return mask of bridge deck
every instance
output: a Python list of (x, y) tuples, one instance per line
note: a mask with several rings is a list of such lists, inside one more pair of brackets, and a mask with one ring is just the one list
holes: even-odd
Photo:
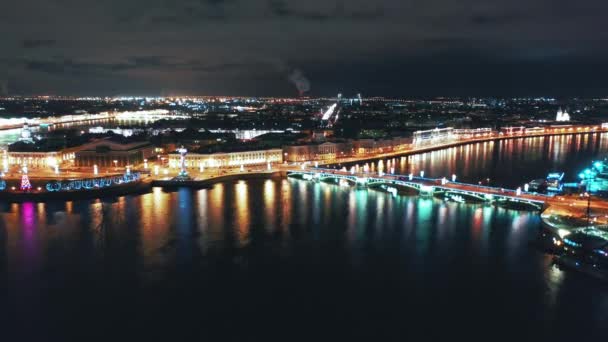
[(364, 179), (366, 183), (374, 183), (383, 182), (396, 184), (401, 183), (407, 183), (416, 184), (446, 191), (467, 192), (476, 194), (496, 196), (506, 198), (510, 197), (514, 199), (523, 200), (539, 203), (548, 203), (556, 200), (552, 196), (529, 192), (520, 191), (509, 189), (448, 181), (444, 179), (425, 178), (401, 175), (384, 174), (380, 176), (376, 173), (352, 173), (334, 169), (312, 168), (304, 170), (293, 170), (288, 172), (294, 174), (304, 174), (317, 175), (321, 178), (339, 178), (352, 180), (357, 179), (361, 180)]

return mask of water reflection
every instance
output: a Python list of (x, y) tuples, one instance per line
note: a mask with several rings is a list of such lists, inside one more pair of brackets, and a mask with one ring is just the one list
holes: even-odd
[[(158, 188), (147, 194), (102, 200), (41, 204), (29, 203), (6, 205), (0, 213), (0, 270), (8, 291), (18, 301), (37, 312), (46, 307), (35, 296), (53, 298), (40, 284), (52, 284), (56, 289), (72, 285), (66, 297), (83, 287), (86, 294), (108, 291), (107, 297), (135, 297), (154, 308), (156, 297), (148, 295), (151, 287), (160, 286), (173, 294), (186, 289), (187, 300), (196, 299), (213, 313), (218, 311), (213, 301), (232, 307), (257, 296), (256, 290), (274, 294), (281, 289), (289, 289), (288, 293), (307, 293), (316, 286), (343, 289), (357, 287), (356, 295), (366, 299), (385, 294), (387, 302), (398, 301), (402, 293), (415, 293), (423, 309), (438, 297), (444, 302), (460, 304), (456, 298), (477, 298), (482, 308), (487, 302), (538, 317), (550, 317), (557, 322), (563, 322), (566, 312), (600, 313), (608, 301), (606, 292), (581, 277), (573, 277), (550, 266), (548, 257), (530, 246), (540, 227), (539, 215), (489, 206), (453, 203), (416, 196), (395, 196), (381, 191), (290, 179), (272, 179), (219, 183), (209, 189), (166, 192)], [(479, 173), (475, 177), (490, 177), (496, 182), (507, 182), (527, 176), (529, 165), (510, 166), (512, 162), (537, 164), (534, 171), (543, 175), (550, 167), (570, 167), (570, 163), (587, 162), (590, 157), (579, 156), (577, 150), (599, 154), (608, 146), (604, 140), (590, 135), (589, 140), (573, 137), (531, 140), (529, 144), (516, 140), (456, 147), (443, 152), (384, 161), (384, 166), (448, 175), (455, 170), (461, 177), (465, 168)], [(568, 139), (581, 141), (580, 146), (569, 151)], [(583, 301), (576, 301), (582, 285), (587, 292)], [(307, 301), (294, 303), (294, 312)], [(349, 301), (356, 293), (348, 293)], [(35, 298), (23, 303), (24, 298)]]
[[(426, 176), (439, 178), (444, 177), (451, 178), (451, 174), (456, 174), (459, 181), (475, 183), (483, 183), (500, 184), (505, 187), (516, 187), (536, 178), (544, 178), (548, 172), (553, 171), (565, 172), (568, 179), (574, 180), (579, 172), (586, 167), (592, 159), (605, 156), (608, 151), (608, 133), (594, 133), (590, 134), (539, 137), (483, 142), (459, 146), (427, 153), (402, 157), (394, 165), (396, 173), (420, 175), (423, 170)], [(390, 160), (384, 159), (371, 163), (374, 169), (381, 165), (387, 164)]]

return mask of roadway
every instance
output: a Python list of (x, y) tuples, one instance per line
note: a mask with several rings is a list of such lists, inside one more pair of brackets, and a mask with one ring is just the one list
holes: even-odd
[(553, 213), (564, 216), (586, 216), (588, 204), (595, 217), (600, 217), (601, 221), (608, 221), (608, 200), (593, 196), (590, 198), (577, 195), (553, 196), (504, 188), (484, 186), (457, 182), (452, 182), (446, 179), (438, 179), (415, 177), (400, 175), (383, 174), (381, 177), (378, 173), (353, 173), (341, 170), (312, 168), (307, 169), (293, 170), (293, 172), (323, 173), (346, 177), (353, 176), (360, 178), (366, 178), (383, 179), (389, 181), (403, 181), (421, 184), (422, 185), (442, 188), (448, 190), (466, 191), (480, 194), (514, 198), (518, 199), (544, 203), (546, 207), (551, 208)]

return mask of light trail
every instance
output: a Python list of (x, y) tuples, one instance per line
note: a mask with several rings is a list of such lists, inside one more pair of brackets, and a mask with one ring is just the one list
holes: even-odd
[(334, 112), (337, 106), (337, 103), (336, 103), (332, 105), (331, 105), (325, 113), (323, 114), (322, 119), (323, 121), (327, 121), (330, 119)]

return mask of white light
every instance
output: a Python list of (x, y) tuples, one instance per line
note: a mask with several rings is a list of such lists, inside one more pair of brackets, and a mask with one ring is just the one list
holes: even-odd
[(245, 171), (244, 170), (244, 165), (241, 164), (240, 169), (241, 172)]
[(54, 173), (57, 174), (59, 174), (59, 168), (56, 164), (54, 168)]
[(272, 170), (272, 167), (270, 162), (268, 162), (267, 165), (267, 170), (270, 171)]
[(327, 111), (323, 114), (322, 119), (322, 120), (326, 121), (330, 118), (334, 111), (337, 106), (337, 104), (334, 104), (330, 106)]
[(566, 236), (570, 234), (570, 231), (563, 229), (558, 229), (558, 232), (557, 232), (560, 237), (560, 238), (564, 238)]
[(410, 173), (408, 178), (409, 178), (410, 181), (413, 180), (413, 175), (414, 174)]
[(154, 174), (157, 175), (159, 174), (159, 167), (160, 166), (156, 165), (154, 167)]
[(518, 187), (516, 190), (516, 195), (519, 196), (520, 196), (522, 191), (521, 187)]
[(199, 164), (199, 170), (202, 174), (204, 171), (204, 164), (205, 163), (201, 162)]
[(424, 171), (420, 171), (420, 177), (423, 178), (424, 178), (424, 174), (425, 172)]
[(98, 175), (98, 166), (95, 164), (93, 167), (93, 169), (94, 175)]
[(455, 182), (457, 177), (456, 174), (453, 174), (452, 177), (452, 182)]
[(529, 191), (529, 185), (527, 182), (524, 186), (524, 191), (527, 192)]

